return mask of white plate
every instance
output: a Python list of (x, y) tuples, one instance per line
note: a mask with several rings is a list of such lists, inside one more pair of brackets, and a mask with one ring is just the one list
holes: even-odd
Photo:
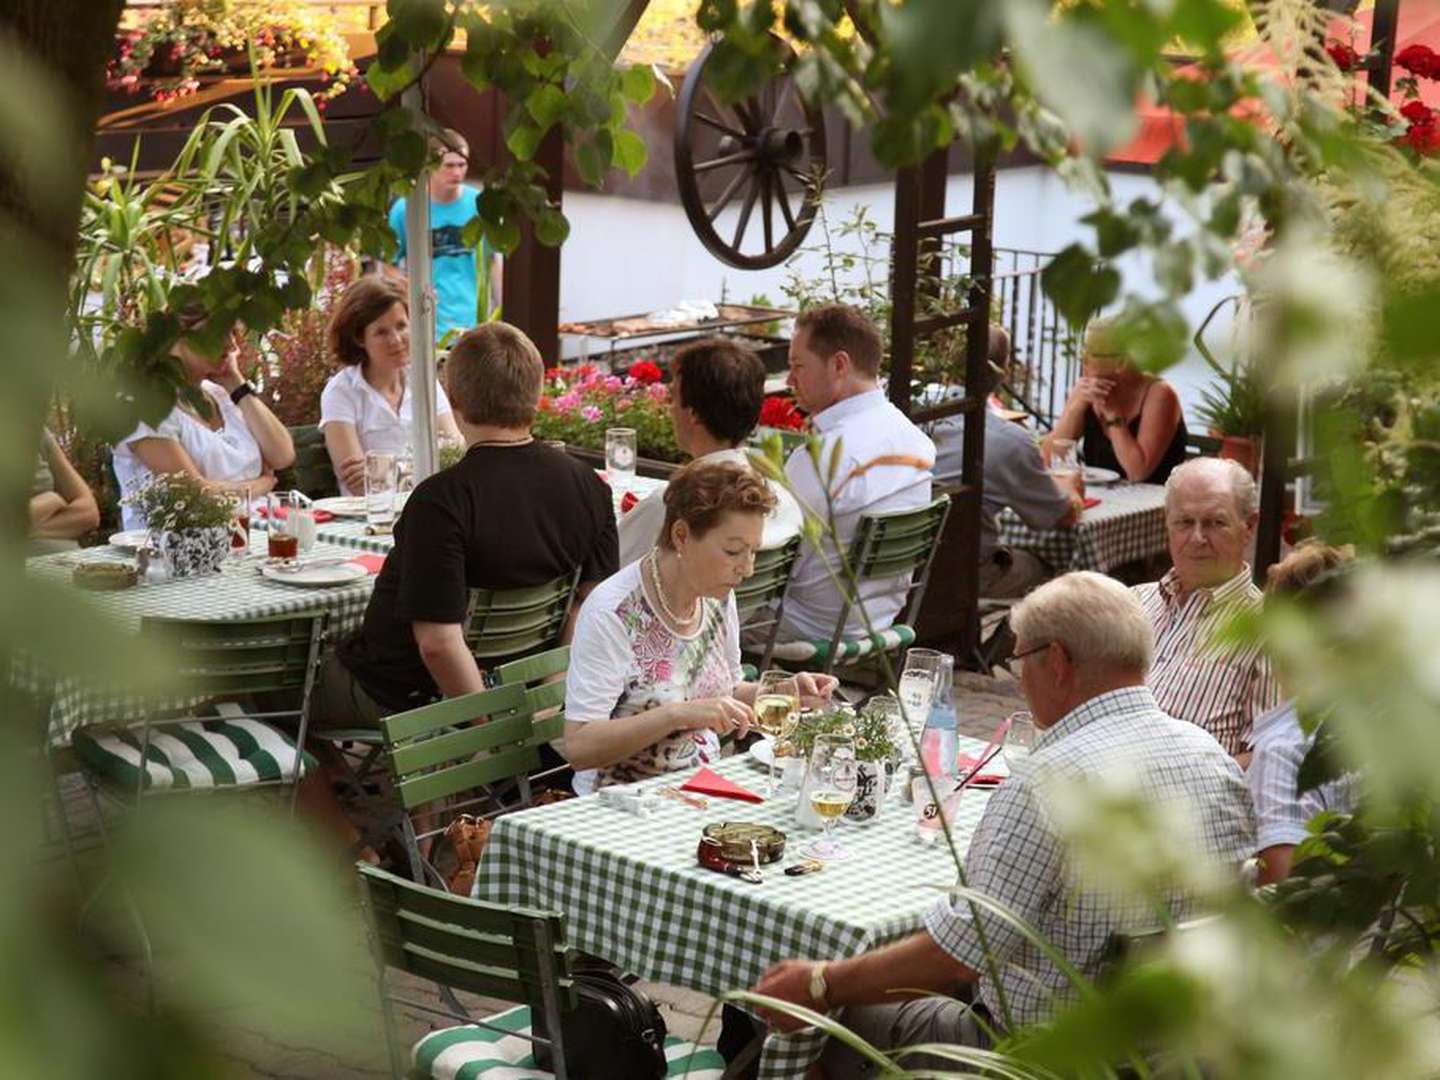
[(148, 538), (148, 530), (129, 530), (112, 534), (108, 539), (108, 543), (114, 547), (130, 551), (137, 551), (146, 545)]
[(365, 501), (364, 496), (338, 496), (314, 500), (313, 508), (317, 510), (323, 510), (338, 516), (344, 516), (365, 517)]
[(771, 768), (774, 762), (773, 745), (773, 740), (769, 738), (763, 738), (750, 745), (748, 752), (751, 758), (767, 768)]
[(263, 577), (286, 584), (307, 587), (322, 587), (346, 584), (365, 577), (369, 574), (365, 567), (353, 562), (342, 562), (290, 569), (285, 567), (264, 565), (259, 569)]
[(1103, 486), (1115, 483), (1121, 479), (1120, 474), (1116, 471), (1100, 467), (1086, 466), (1084, 470), (1084, 481), (1087, 486)]

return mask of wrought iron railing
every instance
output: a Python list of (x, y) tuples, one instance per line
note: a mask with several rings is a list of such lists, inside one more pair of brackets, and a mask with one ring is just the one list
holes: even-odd
[(1010, 335), (1012, 361), (1002, 385), (1017, 407), (1025, 410), (1045, 428), (1050, 428), (1062, 409), (1070, 387), (1079, 374), (1080, 358), (1079, 338), (1041, 288), (1041, 274), (1054, 254), (1030, 250), (995, 247), (992, 291), (994, 314)]

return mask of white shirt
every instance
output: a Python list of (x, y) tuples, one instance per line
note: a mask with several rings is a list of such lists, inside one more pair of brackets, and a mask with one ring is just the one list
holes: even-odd
[(1289, 700), (1254, 721), (1254, 755), (1246, 776), (1255, 808), (1257, 830), (1256, 851), (1279, 845), (1296, 845), (1307, 837), (1307, 822), (1325, 809), (1349, 814), (1353, 809), (1356, 795), (1354, 775), (1341, 776), (1301, 793), (1296, 788), (1301, 763), (1314, 743), (1314, 736), (1306, 734), (1300, 725), (1294, 700)]
[[(828, 469), (831, 449), (838, 438), (843, 444), (833, 483), (833, 509), (839, 546), (848, 551), (862, 513), (918, 509), (930, 503), (935, 444), (876, 389), (840, 401), (812, 417), (812, 426), (822, 438), (820, 461)], [(830, 638), (841, 610), (842, 599), (819, 552), (805, 544), (786, 592), (782, 637)], [(860, 596), (876, 630), (889, 627), (902, 609), (908, 575), (862, 582)], [(827, 521), (826, 487), (804, 446), (792, 453), (786, 464), (786, 475), (800, 503)], [(864, 626), (857, 606), (852, 608), (847, 621), (846, 635), (861, 635)], [(860, 473), (861, 468), (883, 456), (900, 456), (916, 462), (873, 466)], [(839, 568), (834, 551), (829, 554), (832, 566)]]
[[(346, 422), (354, 425), (362, 452), (413, 453), (412, 438), (413, 396), (405, 386), (398, 410), (364, 378), (361, 364), (343, 367), (327, 383), (322, 393), (320, 427), (332, 422)], [(449, 414), (452, 409), (443, 388), (437, 379), (435, 400), (437, 417)], [(341, 492), (348, 495), (362, 494), (348, 489), (340, 479)]]
[[(113, 450), (113, 463), (122, 499), (143, 487), (153, 474), (131, 448), (131, 444), (144, 438), (168, 438), (177, 442), (190, 456), (204, 479), (214, 481), (237, 481), (259, 477), (263, 467), (262, 454), (242, 412), (221, 386), (206, 379), (199, 388), (215, 402), (224, 425), (218, 432), (177, 404), (156, 427), (142, 423)], [(122, 521), (126, 530), (146, 528), (146, 521), (139, 511), (122, 503)]]
[[(621, 516), (618, 529), (620, 565), (625, 566), (635, 562), (655, 546), (662, 531), (665, 517), (664, 487), (653, 491)], [(782, 487), (767, 481), (768, 486), (777, 499), (777, 504), (765, 520), (761, 544), (763, 548), (778, 547), (800, 532), (803, 524), (803, 513), (793, 497)], [(700, 457), (695, 461), (716, 462), (732, 461), (749, 467), (748, 454), (742, 447), (715, 451)]]
[[(571, 722), (616, 722), (665, 704), (729, 695), (742, 679), (738, 615), (733, 593), (722, 603), (706, 597), (700, 626), (690, 635), (678, 635), (653, 611), (642, 587), (642, 562), (628, 565), (595, 587), (582, 605), (573, 638), (566, 687), (565, 716)], [(721, 751), (716, 733), (705, 729), (674, 733), (605, 769), (577, 770), (573, 789), (582, 796), (608, 784), (630, 782), (718, 760)]]

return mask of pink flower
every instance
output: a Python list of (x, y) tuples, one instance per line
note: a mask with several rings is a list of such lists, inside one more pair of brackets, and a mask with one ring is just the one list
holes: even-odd
[(653, 401), (657, 403), (664, 403), (668, 401), (668, 387), (663, 384), (657, 383), (649, 385), (646, 389), (647, 396)]
[(581, 417), (588, 422), (593, 423), (599, 421), (603, 415), (602, 411), (599, 407), (592, 405), (588, 405), (581, 408), (580, 413)]
[(621, 378), (613, 375), (603, 377), (601, 384), (606, 391), (613, 393), (618, 393), (624, 389), (626, 384)]
[(582, 400), (581, 394), (574, 389), (554, 398), (554, 408), (556, 412), (571, 412), (580, 407)]

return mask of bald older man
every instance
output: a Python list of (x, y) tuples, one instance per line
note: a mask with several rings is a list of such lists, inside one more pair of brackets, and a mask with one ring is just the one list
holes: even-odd
[[(1145, 802), (1178, 810), (1191, 835), (1173, 838), (1194, 855), (1236, 872), (1253, 848), (1253, 813), (1242, 772), (1214, 738), (1195, 726), (1165, 716), (1144, 684), (1153, 646), (1145, 613), (1127, 588), (1102, 574), (1068, 573), (1038, 588), (1012, 611), (1022, 689), (1040, 734), (1024, 767), (991, 794), (964, 861), (970, 888), (992, 898), (1036, 929), (1085, 977), (1097, 975), (1112, 931), (1156, 924), (1158, 901), (1176, 921), (1193, 915), (1194, 899), (1174, 882), (1149, 900), (1128, 899), (1087, 888), (1076, 877), (1048, 797), (1056, 783), (1120, 781), (1135, 785)], [(821, 1011), (844, 1006), (840, 1021), (879, 1049), (937, 1042), (985, 1047), (989, 1037), (975, 1015), (1003, 1033), (1001, 991), (1015, 1028), (1042, 1021), (1075, 992), (1068, 977), (1009, 922), (982, 912), (983, 940), (968, 902), (946, 898), (929, 911), (924, 929), (893, 945), (831, 963), (787, 960), (769, 969), (755, 991)], [(830, 1040), (820, 1061), (827, 1080), (873, 1075), (874, 1067), (837, 1040)], [(953, 1061), (911, 1055), (900, 1062), (911, 1069), (952, 1069)], [(1001, 986), (993, 985), (981, 940), (987, 943)], [(799, 1026), (780, 1013), (770, 1021), (784, 1031)], [(974, 1000), (973, 1012), (954, 998)]]
[(1256, 485), (1249, 473), (1234, 461), (1198, 457), (1175, 468), (1166, 484), (1166, 523), (1173, 568), (1159, 581), (1134, 587), (1155, 634), (1155, 659), (1148, 682), (1162, 711), (1203, 727), (1244, 764), (1248, 764), (1255, 718), (1278, 705), (1279, 691), (1267, 659), (1258, 646), (1220, 646), (1213, 642), (1215, 631), (1238, 610), (1258, 607), (1262, 593), (1253, 583), (1245, 557), (1258, 518)]

